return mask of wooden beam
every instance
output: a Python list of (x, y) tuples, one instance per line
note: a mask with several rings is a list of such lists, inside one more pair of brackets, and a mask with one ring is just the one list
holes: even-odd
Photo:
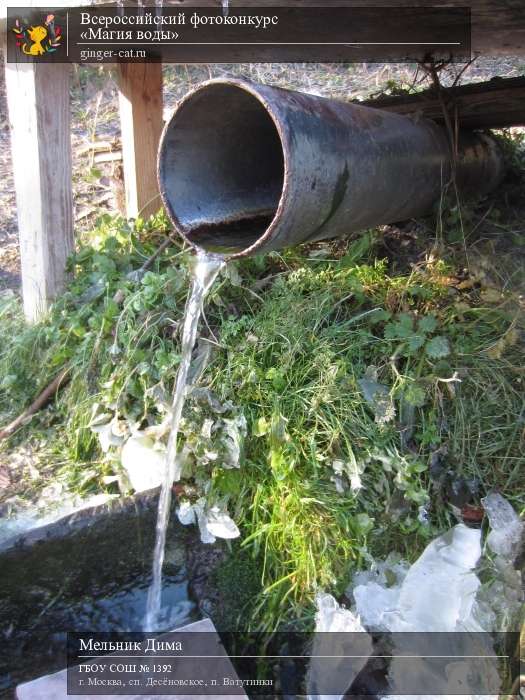
[(156, 212), (161, 207), (161, 203), (157, 181), (157, 152), (163, 124), (162, 75), (162, 65), (158, 63), (122, 63), (117, 66), (119, 78), (119, 97), (127, 216), (135, 218), (139, 215), (146, 217)]
[[(512, 56), (525, 54), (525, 6), (523, 0), (449, 0), (445, 3), (436, 2), (436, 0), (323, 0), (320, 4), (319, 0), (229, 0), (230, 7), (255, 7), (262, 11), (273, 6), (286, 7), (315, 7), (321, 5), (328, 7), (382, 7), (386, 13), (395, 11), (395, 7), (437, 7), (443, 5), (454, 7), (471, 7), (472, 41), (472, 52), (487, 55), (499, 55)], [(218, 8), (221, 0), (164, 0), (164, 6), (174, 6), (180, 9), (197, 6)]]
[[(525, 77), (509, 78), (510, 79), (496, 78), (489, 81), (442, 89), (442, 95), (452, 120), (457, 116), (460, 127), (471, 128), (503, 128), (513, 126), (525, 125)], [(441, 123), (444, 121), (442, 107), (434, 89), (430, 89), (414, 94), (380, 97), (359, 103), (372, 107), (405, 115), (418, 114)]]
[(74, 248), (70, 128), (70, 65), (31, 62), (14, 64), (5, 62), (7, 94), (19, 231), (24, 310), (28, 320), (35, 321), (47, 310), (51, 301), (64, 289), (66, 260)]

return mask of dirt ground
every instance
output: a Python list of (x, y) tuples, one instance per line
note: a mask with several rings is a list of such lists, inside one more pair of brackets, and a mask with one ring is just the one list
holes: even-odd
[[(102, 211), (116, 212), (123, 209), (123, 185), (120, 155), (120, 133), (117, 89), (112, 73), (101, 68), (74, 66), (71, 92), (73, 164), (73, 189), (77, 235), (83, 235)], [(401, 64), (255, 64), (213, 65), (169, 65), (164, 67), (164, 89), (165, 116), (172, 110), (177, 100), (199, 81), (226, 75), (241, 75), (255, 81), (279, 85), (338, 99), (363, 99), (373, 95), (421, 84), (425, 77), (415, 65)], [(4, 76), (0, 70), (0, 289), (20, 289), (20, 270), (16, 210)], [(516, 57), (493, 59), (486, 56), (474, 62), (461, 78), (463, 83), (490, 79), (495, 76), (512, 77), (525, 73), (525, 59)], [(461, 67), (453, 66), (443, 78), (443, 84), (450, 84)]]

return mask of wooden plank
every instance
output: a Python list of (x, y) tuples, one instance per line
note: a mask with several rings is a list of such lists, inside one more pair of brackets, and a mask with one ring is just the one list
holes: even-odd
[(128, 217), (147, 216), (156, 212), (161, 207), (161, 203), (157, 181), (157, 152), (163, 124), (162, 113), (163, 109), (162, 94), (162, 65), (158, 63), (122, 63), (117, 66), (119, 77), (119, 96), (126, 203)]
[[(449, 7), (470, 7), (472, 12), (472, 53), (480, 52), (486, 55), (504, 55), (508, 56), (525, 54), (525, 0), (469, 0), (446, 0)], [(442, 4), (433, 0), (230, 0), (230, 7), (256, 7), (262, 11), (273, 6), (288, 7), (315, 7), (321, 5), (329, 7), (383, 7), (387, 13), (389, 8), (402, 7), (436, 7)], [(197, 6), (217, 8), (218, 0), (164, 0), (164, 5), (180, 8)]]
[[(513, 126), (525, 125), (525, 77), (509, 78), (510, 79), (495, 78), (489, 81), (442, 89), (442, 96), (453, 119), (457, 116), (460, 127), (471, 128), (503, 128)], [(444, 122), (442, 107), (434, 89), (429, 89), (416, 94), (381, 97), (359, 103), (372, 107), (407, 115), (416, 114), (432, 119), (440, 123)]]
[(10, 125), (19, 232), (24, 309), (27, 319), (34, 322), (47, 310), (52, 300), (64, 289), (66, 260), (74, 248), (70, 129), (69, 64), (22, 63), (16, 64), (6, 62), (6, 86)]

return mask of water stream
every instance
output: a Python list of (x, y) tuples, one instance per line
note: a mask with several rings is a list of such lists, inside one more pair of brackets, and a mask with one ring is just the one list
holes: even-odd
[(185, 310), (182, 341), (181, 360), (178, 371), (172, 406), (172, 416), (166, 456), (166, 470), (159, 499), (153, 566), (153, 578), (148, 592), (147, 605), (144, 627), (145, 631), (155, 631), (159, 629), (160, 621), (162, 583), (162, 573), (164, 561), (166, 535), (169, 519), (173, 482), (180, 479), (181, 467), (177, 460), (177, 441), (180, 421), (184, 404), (192, 352), (196, 341), (199, 321), (201, 316), (203, 302), (220, 270), (225, 264), (223, 258), (199, 251), (196, 256), (193, 271), (193, 279)]

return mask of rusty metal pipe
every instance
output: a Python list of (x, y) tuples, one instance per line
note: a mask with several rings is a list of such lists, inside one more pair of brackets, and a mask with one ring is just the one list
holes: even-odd
[[(444, 184), (450, 180), (451, 166), (449, 143), (444, 129), (433, 123), (375, 109), (234, 79), (221, 79), (205, 82), (182, 99), (163, 132), (159, 153), (158, 174), (161, 194), (168, 213), (180, 234), (193, 246), (237, 257), (321, 239), (344, 236), (349, 233), (426, 214), (439, 198)], [(501, 154), (493, 138), (480, 134), (460, 131), (456, 181), (462, 191), (487, 192), (499, 182), (503, 171)]]

